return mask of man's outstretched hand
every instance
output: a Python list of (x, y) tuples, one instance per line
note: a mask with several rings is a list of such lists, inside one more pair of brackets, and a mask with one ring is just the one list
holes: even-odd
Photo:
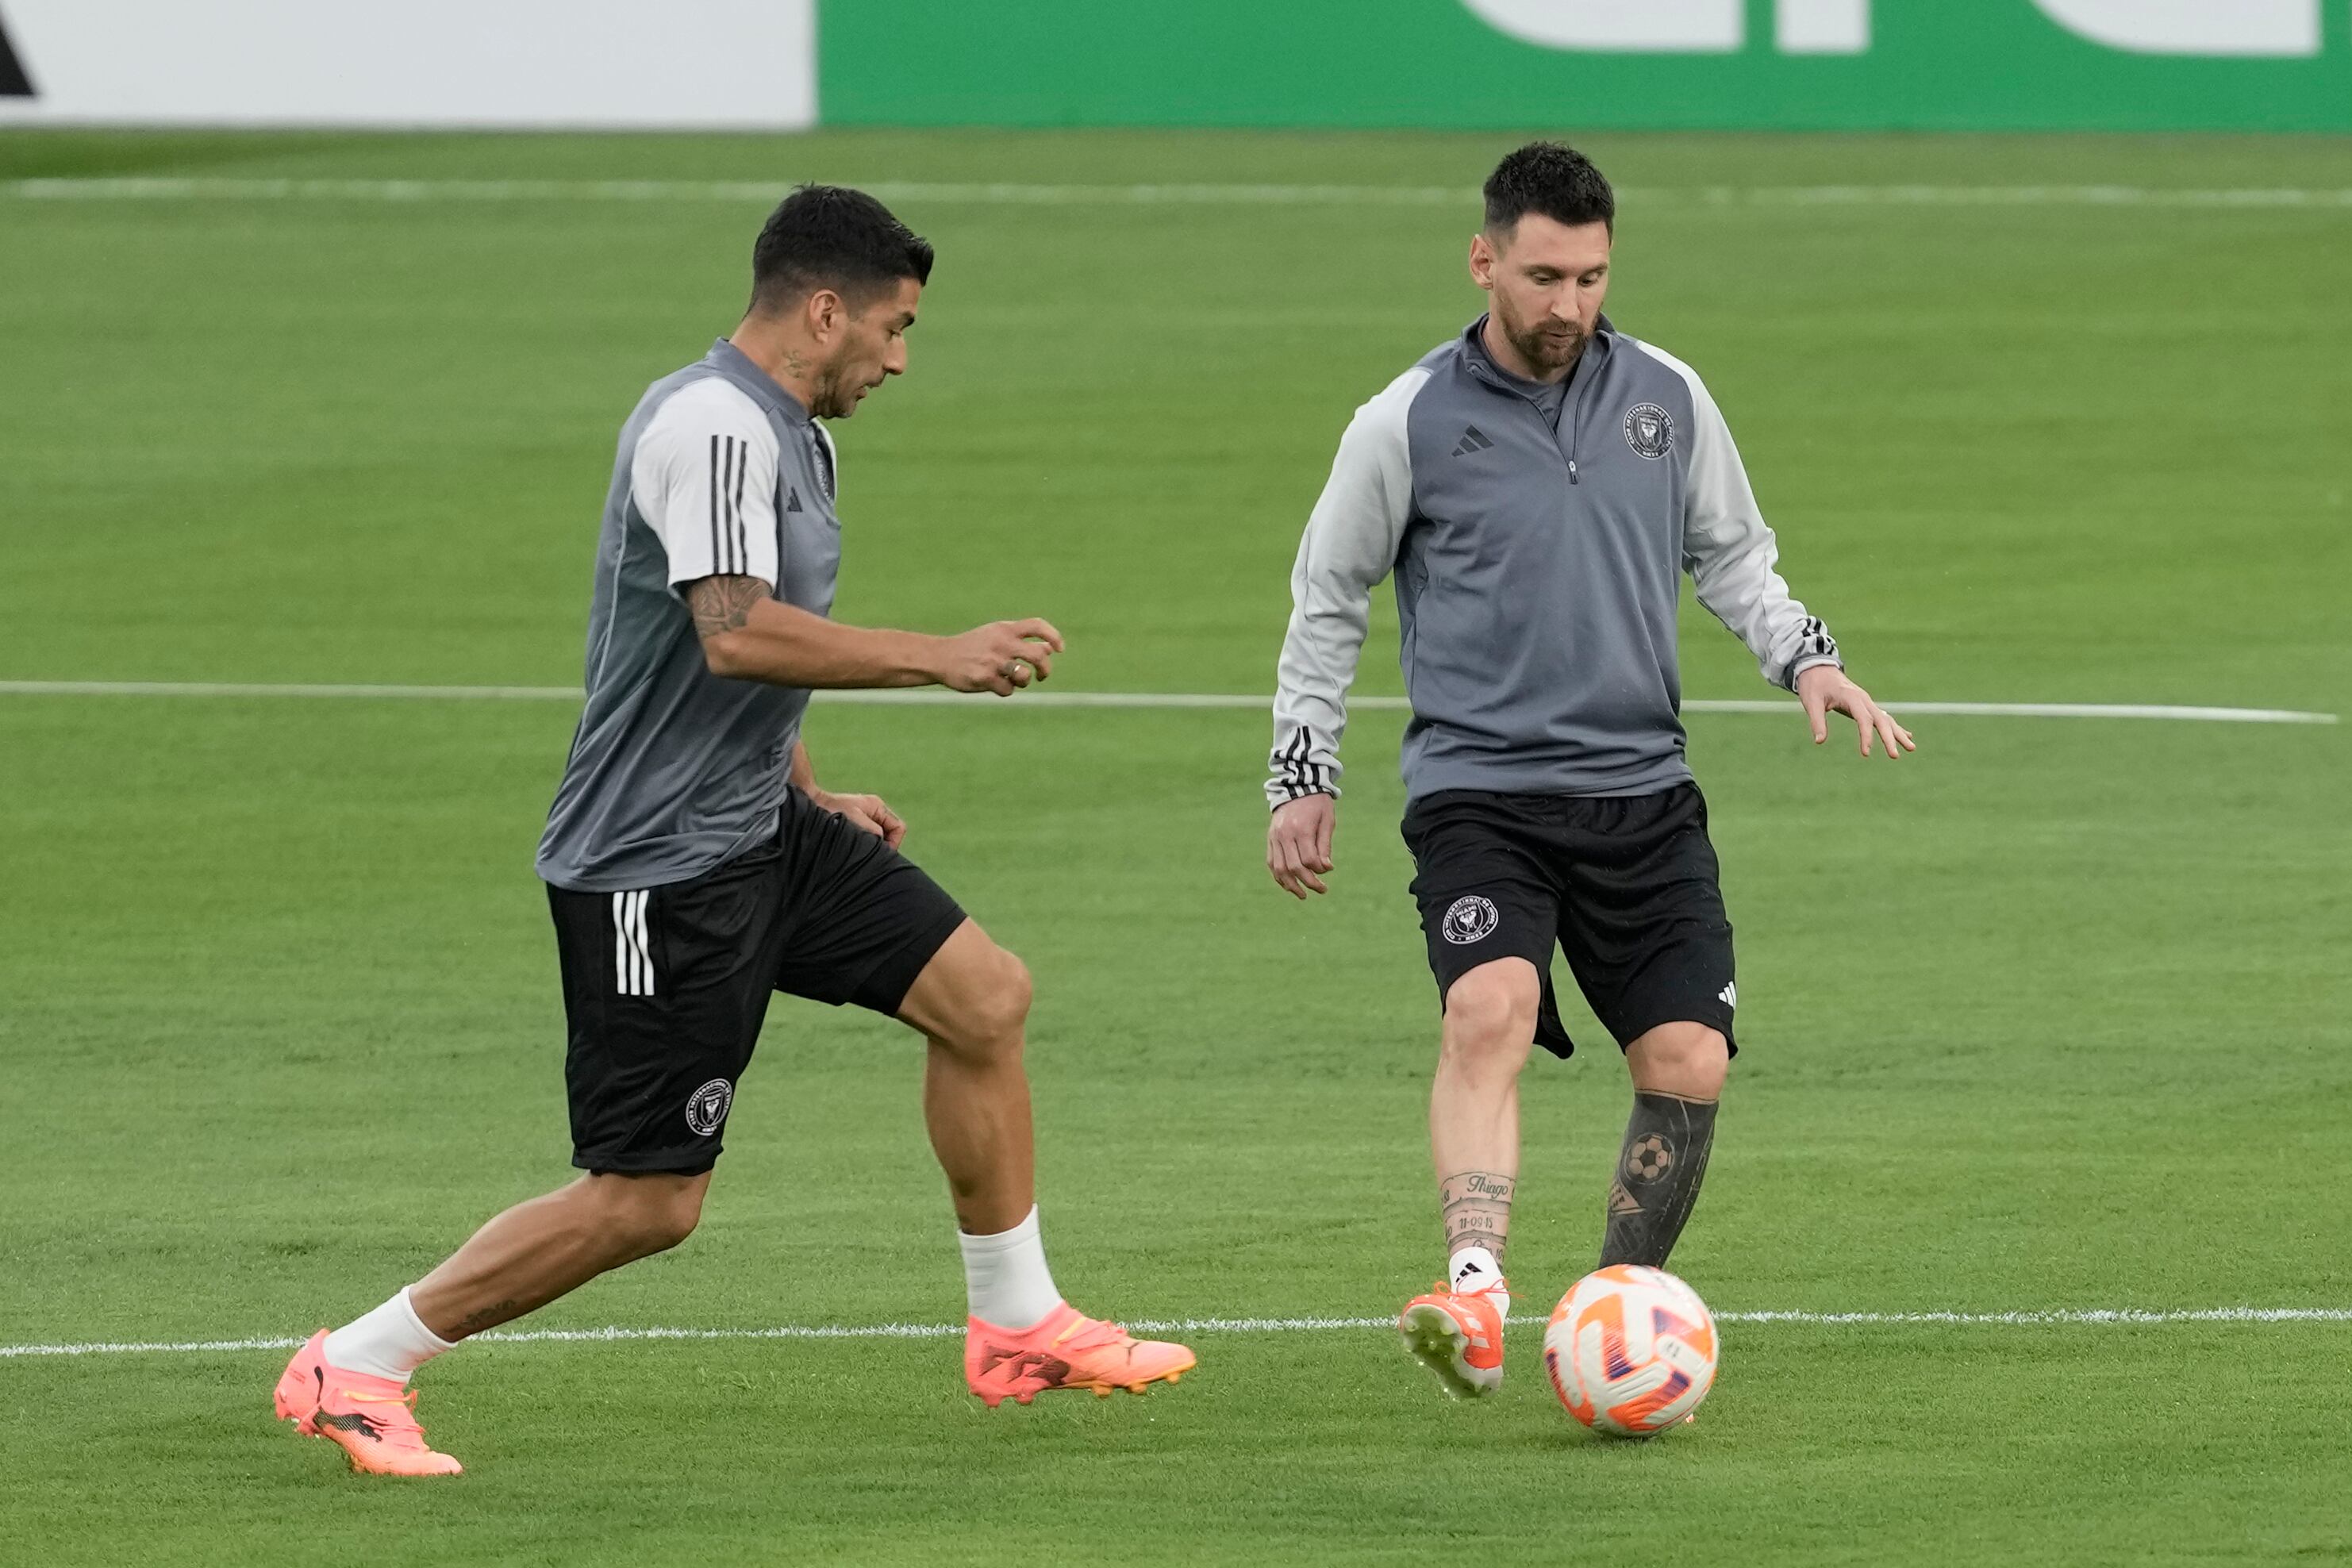
[(1273, 812), (1267, 837), (1267, 867), (1276, 884), (1303, 900), (1310, 891), (1320, 895), (1328, 890), (1318, 874), (1328, 874), (1333, 870), (1332, 849), (1336, 803), (1329, 795), (1311, 794), (1286, 802)]
[(1916, 750), (1913, 736), (1836, 665), (1818, 665), (1799, 674), (1796, 685), (1816, 744), (1825, 743), (1828, 734), (1827, 713), (1833, 711), (1848, 714), (1858, 724), (1861, 755), (1871, 756), (1874, 740), (1883, 743), (1887, 759), (1897, 760), (1901, 752)]

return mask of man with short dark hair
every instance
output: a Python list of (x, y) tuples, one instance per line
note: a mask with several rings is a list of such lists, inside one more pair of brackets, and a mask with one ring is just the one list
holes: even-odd
[(704, 359), (653, 384), (624, 426), (599, 542), (586, 654), (587, 700), (538, 856), (556, 927), (569, 1031), (566, 1075), (578, 1180), (495, 1216), (425, 1279), (298, 1352), (276, 1388), (277, 1414), (342, 1447), (356, 1470), (411, 1475), (458, 1473), (457, 1461), (429, 1448), (411, 1412), (410, 1373), (458, 1341), (541, 1307), (607, 1270), (680, 1243), (696, 1226), (736, 1089), (774, 990), (897, 1016), (928, 1039), (924, 1113), (958, 1219), (971, 1305), (964, 1364), (969, 1388), (991, 1406), (1055, 1388), (1138, 1391), (1193, 1366), (1183, 1346), (1139, 1341), (1064, 1303), (1046, 1268), (1034, 1207), (1031, 1106), (1022, 1058), (1030, 976), (899, 850), (906, 825), (877, 797), (820, 789), (800, 734), (811, 689), (925, 686), (1008, 696), (1047, 676), (1063, 639), (1045, 620), (1000, 621), (952, 637), (853, 627), (830, 620), (840, 551), (834, 446), (817, 419), (848, 417), (869, 391), (907, 368), (906, 344), (934, 253), (868, 195), (808, 185), (780, 205), (758, 238), (749, 312)]
[(1700, 601), (1748, 643), (1767, 679), (1797, 693), (1819, 743), (1831, 710), (1857, 721), (1862, 755), (1913, 749), (1912, 737), (1846, 677), (1829, 630), (1790, 595), (1723, 417), (1695, 372), (1602, 316), (1613, 238), (1614, 196), (1600, 171), (1570, 148), (1538, 142), (1507, 156), (1486, 185), (1485, 226), (1470, 241), (1469, 267), (1491, 310), (1357, 411), (1298, 551), (1276, 706), (1267, 858), (1276, 882), (1303, 900), (1330, 870), (1339, 740), (1375, 584), (1394, 573), (1412, 720), (1404, 736), (1405, 837), (1444, 1022), (1429, 1122), (1447, 1253), (1446, 1279), (1403, 1311), (1405, 1346), (1457, 1394), (1498, 1387), (1509, 1293), (1501, 1269), (1518, 1167), (1517, 1077), (1536, 1039), (1564, 1058), (1571, 1049), (1548, 978), (1555, 945), (1628, 1059), (1635, 1098), (1607, 1209), (1601, 1263), (1664, 1266), (1697, 1196), (1733, 1045), (1734, 955), (1702, 798), (1685, 763), (1676, 647), (1679, 573), (1690, 572)]

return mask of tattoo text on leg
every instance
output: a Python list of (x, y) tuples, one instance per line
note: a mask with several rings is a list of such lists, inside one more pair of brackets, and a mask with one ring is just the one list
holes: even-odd
[(1441, 1181), (1442, 1212), (1448, 1255), (1468, 1247), (1486, 1247), (1500, 1264), (1507, 1244), (1510, 1205), (1516, 1184), (1513, 1177), (1487, 1172), (1467, 1172), (1447, 1176)]
[(520, 1312), (520, 1301), (508, 1298), (492, 1306), (467, 1314), (456, 1326), (449, 1337), (453, 1341), (461, 1340), (510, 1320)]

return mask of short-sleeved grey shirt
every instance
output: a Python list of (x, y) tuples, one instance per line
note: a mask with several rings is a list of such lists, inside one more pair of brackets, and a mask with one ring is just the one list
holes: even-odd
[(538, 873), (552, 885), (583, 891), (625, 891), (691, 879), (755, 846), (773, 832), (809, 692), (713, 675), (683, 598), (684, 585), (709, 574), (749, 574), (773, 583), (776, 598), (820, 616), (831, 613), (840, 551), (832, 442), (799, 403), (731, 344), (720, 340), (704, 359), (652, 384), (623, 427), (598, 542), (587, 642), (586, 703), (537, 855)]

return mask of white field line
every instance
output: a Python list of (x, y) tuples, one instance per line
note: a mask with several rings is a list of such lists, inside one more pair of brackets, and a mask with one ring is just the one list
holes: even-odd
[[(157, 176), (37, 178), (0, 182), (0, 195), (30, 200), (335, 201), (370, 203), (773, 203), (791, 187), (786, 182), (645, 180), (258, 178)], [(2135, 185), (1938, 185), (1912, 184), (1757, 187), (1630, 187), (1619, 193), (1630, 205), (1704, 209), (1788, 206), (2352, 209), (2352, 187), (2168, 188)], [(918, 204), (1063, 206), (1135, 205), (1470, 207), (1479, 199), (1471, 186), (1199, 183), (1084, 184), (883, 182), (864, 187), (884, 201)]]
[[(581, 690), (570, 687), (197, 682), (0, 680), (0, 695), (197, 698), (250, 698), (581, 701)], [(933, 689), (819, 691), (819, 701), (852, 704), (1270, 710), (1271, 698), (1244, 694), (1028, 690), (1011, 701)], [(1911, 714), (2008, 717), (2143, 720), (2286, 724), (2334, 724), (2335, 714), (2305, 710), (2172, 705), (1918, 701), (1889, 700), (1887, 709)], [(1783, 715), (1793, 710), (1791, 700), (1697, 700), (1684, 701), (1684, 712)], [(1408, 700), (1393, 696), (1358, 696), (1349, 705), (1358, 710), (1408, 711)]]
[[(1848, 1327), (1904, 1326), (2157, 1326), (2188, 1324), (2263, 1325), (2352, 1322), (2352, 1308), (2232, 1308), (2168, 1310), (2123, 1309), (2032, 1310), (1995, 1312), (1927, 1311), (1910, 1312), (1769, 1310), (1717, 1313), (1718, 1323)], [(514, 1343), (949, 1339), (965, 1331), (961, 1324), (885, 1323), (869, 1325), (787, 1325), (761, 1328), (607, 1327), (583, 1330), (492, 1331), (475, 1337), (483, 1342)], [(65, 1343), (0, 1344), (0, 1358), (161, 1353), (181, 1354), (289, 1350), (305, 1342), (291, 1336), (184, 1342), (97, 1342)], [(1216, 1318), (1128, 1321), (1129, 1329), (1144, 1334), (1267, 1333), (1393, 1329), (1395, 1319), (1384, 1317)], [(1541, 1324), (1548, 1320), (1538, 1314), (1512, 1317), (1513, 1324)]]

